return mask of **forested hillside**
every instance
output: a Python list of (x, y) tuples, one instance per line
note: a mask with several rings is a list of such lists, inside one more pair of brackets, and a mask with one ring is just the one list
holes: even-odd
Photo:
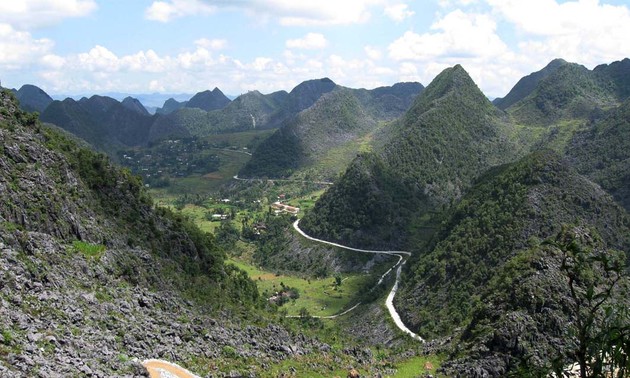
[(626, 101), (620, 106), (602, 113), (594, 120), (587, 130), (576, 133), (567, 147), (566, 154), (569, 160), (574, 164), (578, 171), (600, 185), (612, 195), (626, 210), (630, 212), (630, 101)]
[(256, 150), (252, 158), (239, 174), (244, 177), (270, 177), (275, 178), (288, 177), (297, 172), (313, 180), (332, 180), (345, 169), (358, 150), (370, 148), (370, 134), (385, 122), (390, 121), (402, 115), (414, 98), (423, 89), (419, 83), (400, 83), (390, 87), (383, 87), (372, 90), (356, 90), (338, 86), (332, 91), (324, 95), (310, 107), (288, 121)]
[[(617, 259), (619, 274), (624, 274), (630, 255), (616, 251), (630, 251), (629, 216), (606, 192), (579, 174), (556, 154), (550, 151), (542, 151), (528, 156), (516, 163), (493, 169), (482, 177), (450, 212), (430, 246), (415, 258), (404, 280), (405, 284), (397, 300), (397, 307), (404, 315), (407, 324), (429, 336), (457, 334), (457, 329), (463, 329), (461, 350), (474, 355), (475, 362), (467, 358), (467, 363), (489, 369), (492, 376), (502, 375), (525, 365), (529, 368), (550, 367), (553, 358), (568, 355), (574, 346), (569, 330), (578, 315), (572, 309), (570, 288), (567, 283), (562, 259), (567, 250), (558, 250), (555, 243), (568, 237), (578, 237), (579, 250), (594, 257), (607, 258), (610, 263)], [(603, 274), (602, 280), (576, 282), (580, 290), (586, 290), (589, 283), (594, 285), (594, 291), (606, 290), (605, 275), (594, 263), (592, 274)], [(627, 298), (615, 297), (606, 304), (617, 308), (625, 308)], [(465, 367), (454, 363), (455, 372)]]
[(408, 244), (412, 233), (416, 239), (429, 236), (436, 222), (435, 214), (460, 198), (475, 178), (490, 167), (512, 160), (518, 156), (520, 149), (511, 138), (510, 126), (503, 115), (485, 97), (460, 65), (444, 71), (418, 96), (411, 108), (401, 119), (381, 134), (374, 151), (362, 154), (353, 161), (345, 174), (317, 203), (313, 211), (304, 217), (303, 227), (315, 235), (356, 245), (401, 247)]

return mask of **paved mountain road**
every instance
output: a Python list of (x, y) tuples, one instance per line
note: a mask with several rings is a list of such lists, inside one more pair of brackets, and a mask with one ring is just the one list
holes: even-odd
[[(401, 318), (394, 306), (393, 303), (394, 298), (398, 289), (402, 267), (407, 262), (405, 257), (409, 257), (412, 253), (405, 251), (394, 251), (368, 250), (345, 246), (340, 244), (319, 239), (307, 235), (304, 231), (299, 228), (299, 219), (293, 223), (294, 229), (302, 236), (309, 240), (340, 248), (360, 253), (381, 254), (396, 256), (399, 258), (398, 262), (382, 275), (377, 284), (377, 286), (382, 283), (383, 279), (394, 269), (396, 268), (396, 277), (394, 285), (386, 300), (386, 306), (391, 317), (394, 322), (399, 329), (410, 336), (414, 339), (424, 343), (423, 338), (413, 332), (403, 323)], [(333, 318), (347, 313), (356, 308), (360, 304), (358, 304), (353, 307), (339, 314), (329, 317), (322, 317), (325, 318)]]

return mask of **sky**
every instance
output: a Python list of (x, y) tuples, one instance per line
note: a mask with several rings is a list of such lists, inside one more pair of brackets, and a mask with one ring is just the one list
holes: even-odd
[(492, 98), (504, 96), (522, 76), (541, 69), (555, 57), (589, 67), (630, 57), (630, 0), (249, 0), (0, 0), (0, 79), (2, 86), (19, 88), (23, 84), (35, 84), (51, 94), (154, 93), (193, 93), (217, 87), (227, 94), (235, 96), (253, 90), (269, 93), (279, 90), (290, 90), (304, 80), (328, 77), (338, 84), (353, 88), (373, 88), (403, 81), (418, 81), (426, 85), (445, 68), (458, 64), (464, 67), (486, 95)]

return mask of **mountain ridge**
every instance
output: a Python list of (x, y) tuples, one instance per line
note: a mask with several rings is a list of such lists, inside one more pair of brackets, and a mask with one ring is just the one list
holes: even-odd
[[(383, 140), (371, 152), (359, 155), (338, 182), (320, 198), (313, 210), (303, 218), (303, 228), (316, 237), (326, 237), (361, 246), (384, 246), (399, 248), (407, 243), (408, 227), (422, 228), (430, 235), (435, 220), (431, 214), (438, 208), (460, 197), (478, 170), (502, 163), (514, 156), (517, 150), (504, 130), (505, 126), (503, 116), (487, 99), (462, 67), (458, 65), (445, 70), (432, 81), (415, 100), (411, 108), (379, 137)], [(353, 185), (351, 181), (359, 181), (362, 185)], [(353, 209), (349, 202), (360, 206)], [(455, 143), (459, 149), (450, 148)]]

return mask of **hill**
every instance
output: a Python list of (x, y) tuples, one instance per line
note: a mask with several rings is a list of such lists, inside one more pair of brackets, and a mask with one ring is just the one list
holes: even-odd
[(48, 94), (38, 87), (30, 84), (24, 84), (20, 89), (15, 92), (20, 105), (21, 109), (28, 112), (32, 112), (36, 111), (40, 113), (44, 111), (44, 110), (53, 100)]
[(287, 177), (299, 172), (313, 180), (332, 180), (345, 169), (356, 153), (366, 141), (362, 140), (376, 130), (382, 122), (389, 121), (401, 115), (423, 87), (418, 83), (400, 83), (390, 87), (382, 87), (371, 91), (350, 89), (338, 86), (332, 91), (325, 94), (311, 107), (301, 112), (294, 118), (288, 121), (255, 151), (252, 158), (239, 174), (244, 177)]
[(496, 99), (492, 102), (499, 108), (505, 110), (515, 103), (523, 99), (529, 95), (535, 90), (539, 83), (553, 73), (560, 67), (569, 63), (561, 59), (556, 59), (552, 61), (545, 67), (541, 70), (530, 74), (520, 79), (505, 97)]
[(136, 112), (142, 115), (148, 116), (150, 115), (146, 108), (143, 105), (138, 99), (129, 96), (125, 98), (124, 98), (121, 104), (126, 107), (126, 108)]
[[(166, 114), (166, 118), (159, 120), (160, 127), (164, 127), (170, 123), (173, 130), (186, 130), (191, 135), (202, 137), (219, 133), (245, 131), (255, 129), (267, 129), (279, 127), (283, 122), (294, 117), (299, 112), (313, 105), (316, 100), (336, 86), (330, 79), (322, 79), (303, 82), (289, 93), (282, 91), (264, 95), (257, 91), (251, 91), (238, 97), (225, 106), (207, 112), (200, 106), (190, 105), (190, 100), (184, 107)], [(212, 92), (206, 91), (204, 96), (208, 96), (218, 90)]]
[(158, 114), (169, 114), (186, 106), (187, 101), (179, 102), (172, 98), (170, 98), (166, 100), (161, 108), (157, 108), (155, 113)]
[[(482, 177), (450, 212), (433, 241), (424, 253), (417, 255), (405, 277), (396, 305), (408, 325), (425, 335), (458, 335), (459, 352), (451, 355), (451, 372), (466, 375), (506, 376), (522, 369), (531, 373), (539, 369), (551, 369), (552, 358), (561, 357), (562, 364), (566, 365), (575, 341), (574, 327), (577, 316), (584, 315), (576, 311), (567, 278), (568, 274), (594, 274), (607, 277), (594, 261), (578, 272), (568, 272), (563, 264), (566, 254), (584, 250), (593, 257), (619, 258), (623, 267), (630, 261), (630, 254), (613, 252), (630, 250), (630, 236), (626, 231), (630, 221), (627, 213), (602, 189), (579, 174), (556, 154), (549, 150), (530, 155), (515, 163), (493, 169)], [(596, 291), (603, 290), (605, 283), (603, 278), (599, 281), (578, 281), (576, 290), (586, 290), (589, 282), (593, 284)], [(624, 307), (624, 299), (610, 300), (610, 305)], [(572, 243), (580, 243), (578, 249), (562, 250)]]
[(147, 143), (151, 127), (155, 118), (139, 110), (134, 106), (131, 110), (128, 105), (124, 105), (110, 97), (96, 95), (89, 98), (83, 98), (78, 101), (68, 98), (62, 101), (53, 101), (40, 116), (41, 121), (51, 123), (80, 137), (98, 149), (112, 154), (118, 148), (122, 146), (139, 146)]
[(208, 90), (196, 94), (186, 103), (185, 107), (190, 108), (196, 108), (207, 111), (222, 109), (230, 103), (230, 99), (225, 96), (221, 90), (215, 87), (212, 91)]
[(602, 113), (590, 124), (588, 128), (575, 134), (568, 145), (566, 151), (567, 158), (574, 164), (578, 171), (600, 185), (612, 195), (626, 210), (630, 212), (630, 101), (626, 101), (620, 106)]
[[(0, 200), (0, 259), (3, 277), (1, 290), (3, 304), (0, 308), (0, 376), (30, 376), (34, 370), (45, 376), (76, 376), (93, 374), (103, 376), (142, 375), (142, 370), (128, 356), (146, 358), (167, 355), (202, 356), (201, 346), (218, 351), (227, 344), (203, 342), (203, 335), (193, 330), (193, 324), (217, 334), (228, 334), (230, 339), (243, 341), (245, 334), (237, 328), (219, 324), (207, 315), (229, 305), (247, 309), (258, 301), (256, 285), (242, 272), (223, 264), (224, 252), (217, 247), (210, 236), (201, 232), (187, 220), (165, 210), (155, 210), (140, 181), (125, 171), (110, 165), (106, 157), (79, 147), (61, 134), (40, 125), (34, 116), (21, 112), (8, 91), (1, 91), (0, 96), (0, 185), (3, 194)], [(264, 330), (251, 328), (262, 340), (273, 335), (263, 335)]]
[(363, 153), (356, 157), (340, 180), (320, 198), (313, 210), (304, 217), (302, 227), (313, 235), (363, 246), (403, 246), (408, 244), (410, 236), (425, 238), (431, 234), (435, 221), (435, 213), (459, 199), (477, 176), (489, 168), (514, 159), (519, 154), (519, 148), (511, 140), (509, 126), (501, 113), (490, 103), (461, 66), (456, 66), (445, 70), (416, 98), (411, 108), (399, 120), (380, 135), (372, 152)]
[(601, 65), (592, 71), (578, 64), (561, 61), (554, 61), (542, 71), (535, 73), (537, 81), (529, 77), (523, 79), (528, 85), (529, 93), (523, 90), (523, 85), (517, 84), (511, 93), (516, 93), (512, 101), (503, 104), (502, 108), (507, 110), (519, 124), (534, 126), (548, 126), (564, 120), (587, 120), (592, 114), (600, 109), (605, 109), (619, 105), (630, 93), (630, 84), (626, 74), (630, 71), (630, 59), (625, 60), (608, 65)]

